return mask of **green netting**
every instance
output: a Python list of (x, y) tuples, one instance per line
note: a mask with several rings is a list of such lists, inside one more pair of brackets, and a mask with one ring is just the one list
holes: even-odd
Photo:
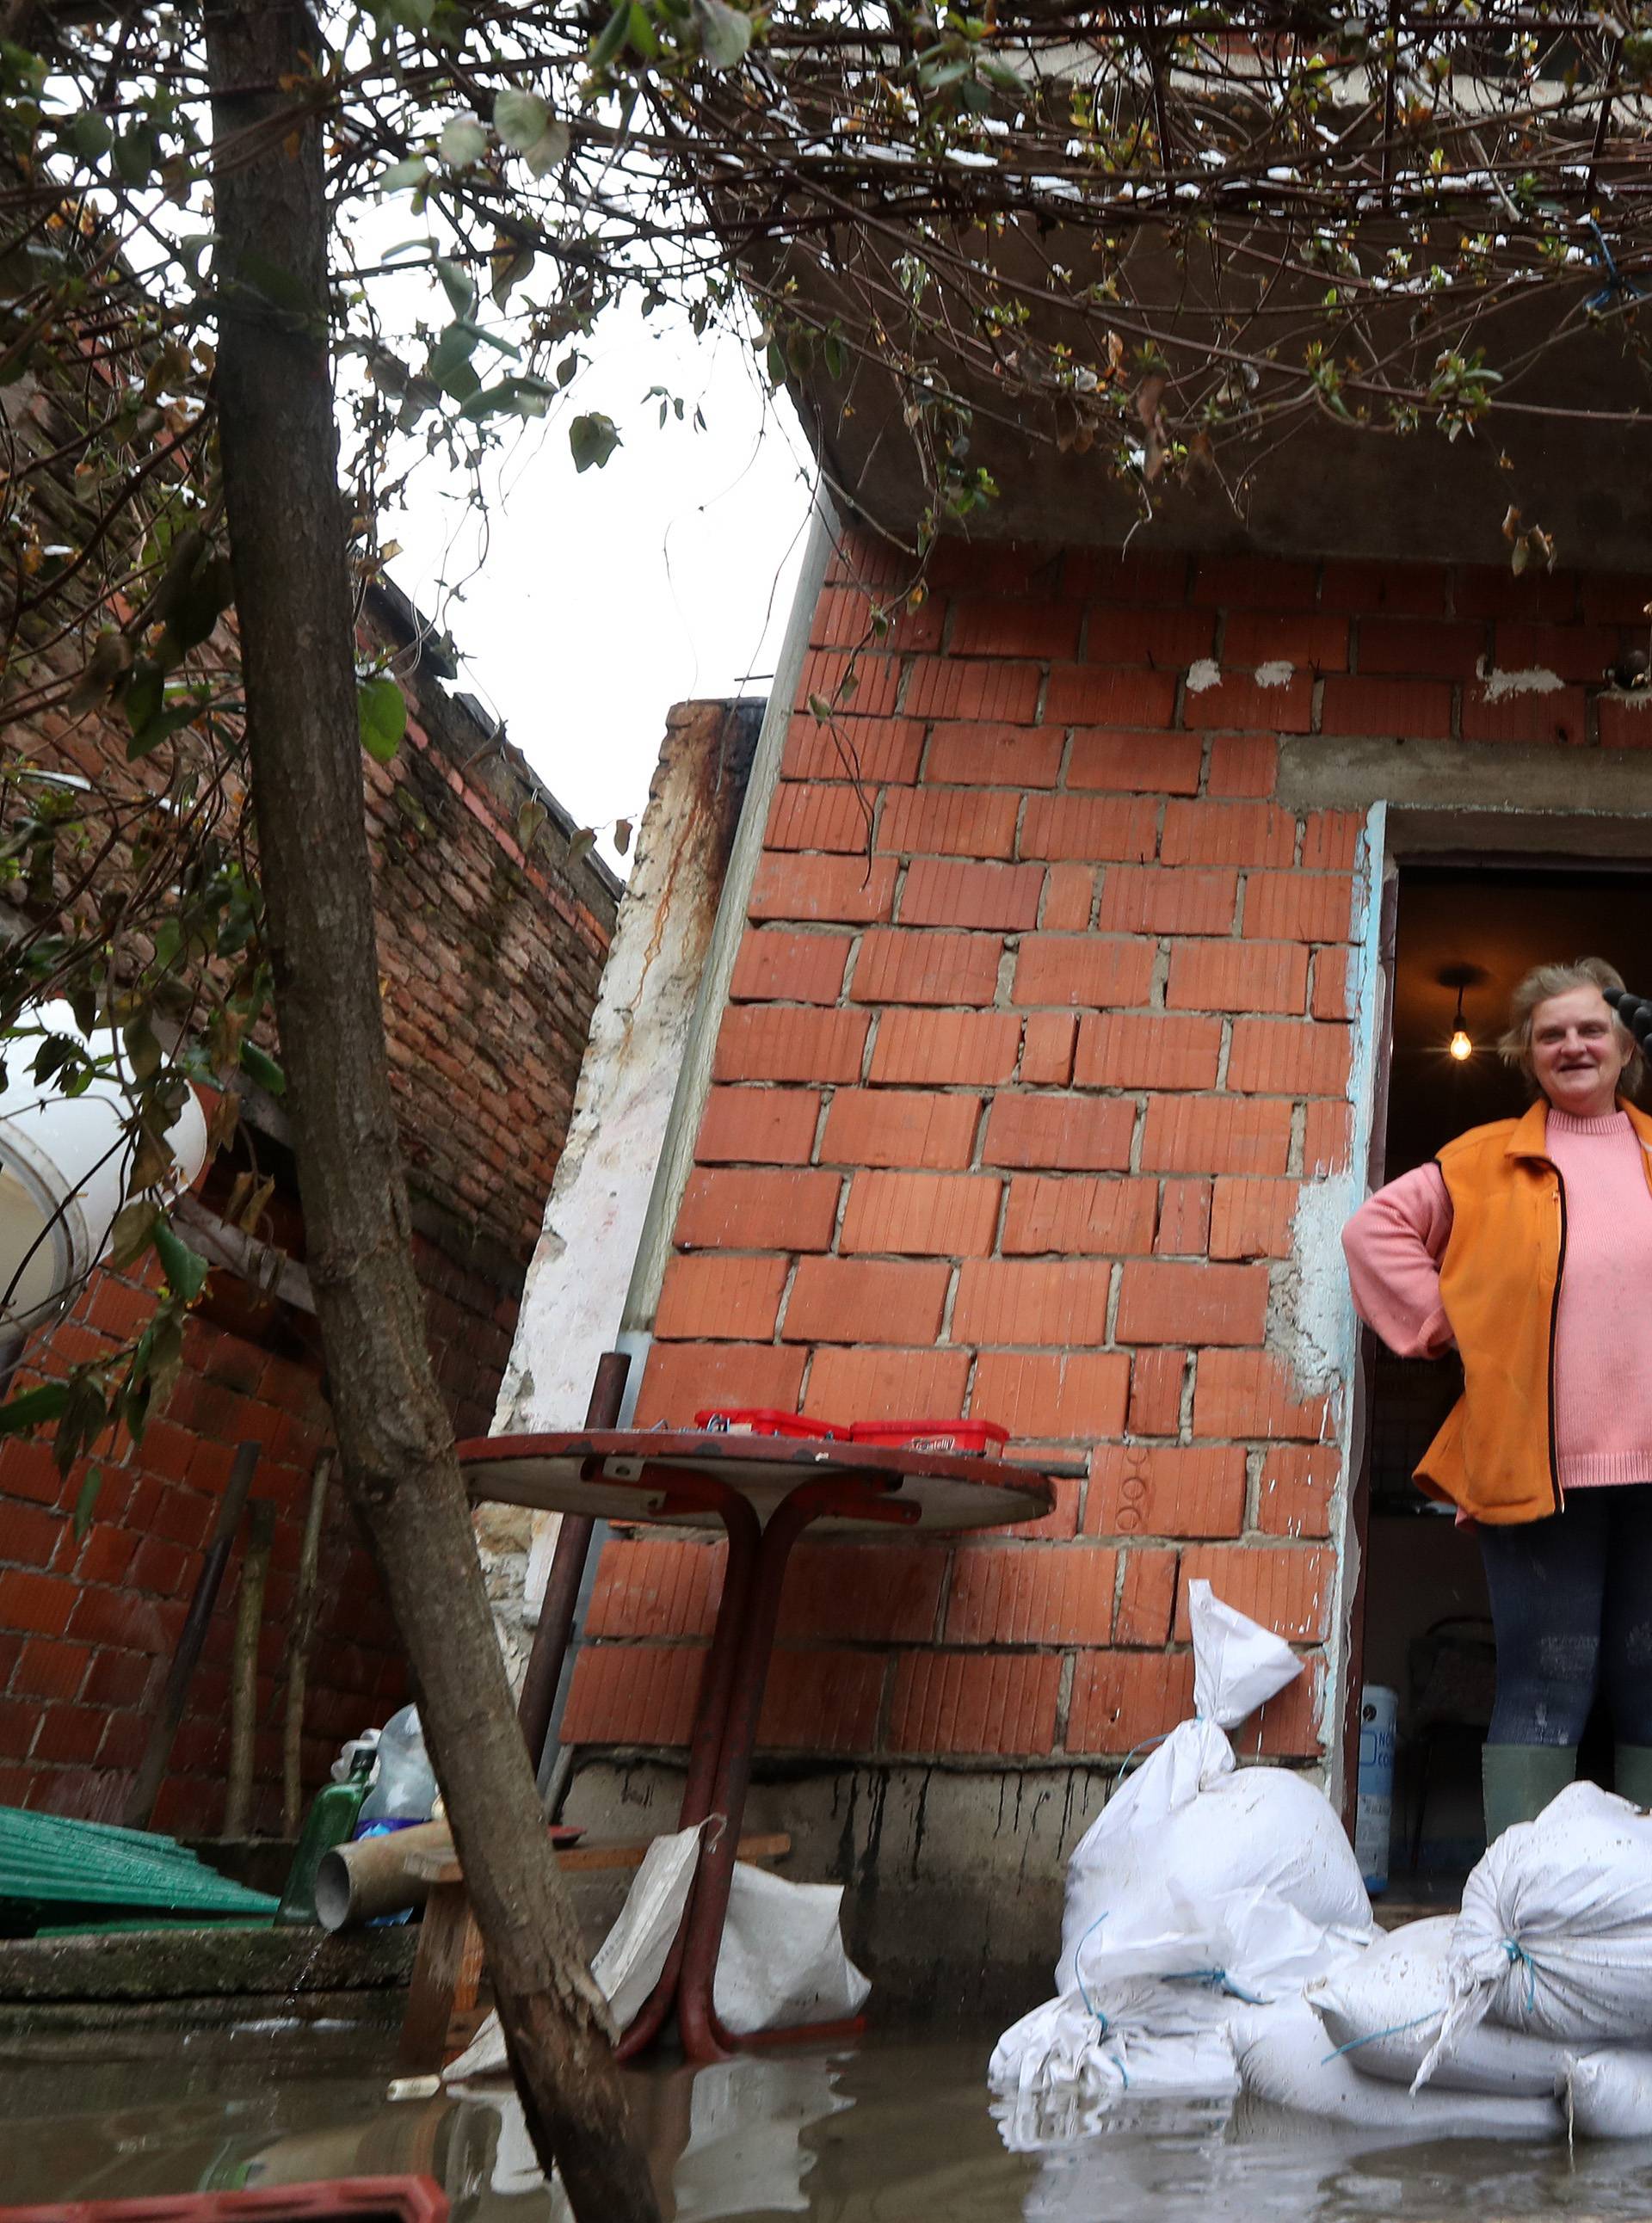
[(34, 1904), (60, 1903), (154, 1909), (169, 1911), (257, 1915), (274, 1912), (277, 1900), (224, 1878), (176, 1841), (163, 1836), (0, 1806), (0, 1899)]

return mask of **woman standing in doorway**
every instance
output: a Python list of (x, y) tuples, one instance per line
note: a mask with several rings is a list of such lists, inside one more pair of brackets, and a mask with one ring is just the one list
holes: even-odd
[(1579, 1742), (1598, 1691), (1604, 1685), (1616, 1733), (1616, 1788), (1636, 1803), (1652, 1805), (1652, 1119), (1624, 1101), (1643, 1077), (1642, 1054), (1602, 995), (1623, 980), (1603, 960), (1537, 967), (1516, 988), (1501, 1054), (1524, 1074), (1536, 1099), (1523, 1117), (1472, 1129), (1371, 1197), (1348, 1223), (1343, 1238), (1357, 1309), (1397, 1356), (1432, 1357), (1454, 1347), (1463, 1360), (1466, 1389), (1416, 1471), (1418, 1483), (1476, 1524), (1486, 1574), (1497, 1648), (1497, 1696), (1482, 1766), (1488, 1843), (1512, 1823), (1534, 1817), (1574, 1777)]

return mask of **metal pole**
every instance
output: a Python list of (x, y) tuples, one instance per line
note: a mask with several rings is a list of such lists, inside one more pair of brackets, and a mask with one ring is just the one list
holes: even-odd
[[(541, 1764), (558, 1681), (572, 1631), (577, 1606), (595, 1524), (593, 1516), (562, 1515), (545, 1596), (519, 1703), (519, 1720), (536, 1773)], [(600, 1358), (584, 1425), (593, 1428), (612, 1427), (618, 1422), (630, 1361), (623, 1352), (608, 1351)]]
[(260, 1456), (261, 1445), (254, 1440), (239, 1445), (220, 1505), (218, 1519), (197, 1583), (148, 1742), (128, 1795), (123, 1817), (124, 1827), (142, 1829), (148, 1826), (196, 1667)]

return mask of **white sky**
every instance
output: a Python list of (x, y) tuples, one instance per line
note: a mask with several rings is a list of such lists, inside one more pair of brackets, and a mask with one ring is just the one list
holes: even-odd
[[(457, 483), (431, 458), (413, 475), (413, 508), (382, 520), (381, 532), (402, 545), (389, 573), (426, 614), (446, 623), (463, 664), (459, 685), (505, 720), (508, 734), (577, 822), (605, 829), (617, 818), (640, 819), (670, 705), (689, 697), (766, 693), (790, 607), (806, 532), (809, 451), (784, 394), (770, 397), (749, 351), (737, 338), (662, 329), (628, 304), (605, 318), (588, 347), (590, 358), (547, 418), (509, 436), (490, 486), (486, 550)], [(602, 410), (619, 425), (624, 442), (604, 468), (576, 474), (568, 446), (567, 424), (585, 410)], [(659, 428), (655, 384), (684, 399), (685, 420)], [(462, 599), (444, 601), (442, 581), (462, 586)], [(598, 847), (609, 862), (624, 869), (604, 836)], [(708, 429), (692, 428), (697, 403)]]

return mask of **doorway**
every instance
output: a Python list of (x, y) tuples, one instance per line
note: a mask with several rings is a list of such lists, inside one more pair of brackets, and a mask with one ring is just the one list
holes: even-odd
[[(1473, 1532), (1418, 1490), (1410, 1475), (1461, 1389), (1457, 1361), (1400, 1361), (1367, 1337), (1370, 1430), (1365, 1471), (1367, 1528), (1360, 1583), (1364, 1686), (1391, 1689), (1398, 1701), (1390, 1896), (1449, 1899), (1483, 1850), (1479, 1758), (1491, 1706), (1495, 1663), (1484, 1580)], [(1590, 953), (1608, 959), (1637, 992), (1652, 993), (1652, 872), (1603, 863), (1567, 866), (1479, 860), (1399, 866), (1392, 973), (1392, 1038), (1379, 1178), (1389, 1181), (1431, 1158), (1444, 1143), (1473, 1125), (1519, 1114), (1529, 1100), (1522, 1078), (1504, 1065), (1496, 1049), (1513, 987), (1534, 965)], [(1611, 1735), (1598, 1720), (1585, 1740), (1580, 1772), (1609, 1781)]]

